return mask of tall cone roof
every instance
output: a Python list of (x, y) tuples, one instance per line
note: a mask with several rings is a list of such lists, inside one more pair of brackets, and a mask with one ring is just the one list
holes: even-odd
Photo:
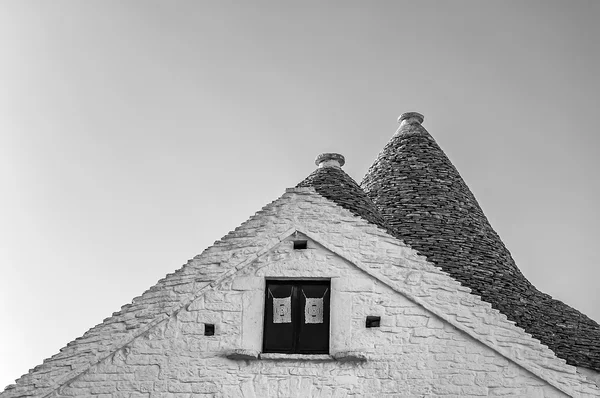
[(570, 364), (600, 370), (600, 326), (585, 315), (535, 288), (520, 272), (509, 252), (491, 226), (471, 192), (453, 165), (433, 138), (422, 126), (423, 116), (416, 112), (400, 116), (400, 127), (369, 169), (360, 186), (375, 204), (388, 226), (394, 230), (395, 235), (452, 276), (539, 340)]

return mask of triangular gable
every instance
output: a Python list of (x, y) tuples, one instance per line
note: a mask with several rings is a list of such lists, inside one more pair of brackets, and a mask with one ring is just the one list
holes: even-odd
[[(326, 248), (477, 340), (569, 395), (596, 394), (600, 391), (576, 373), (575, 369), (556, 357), (552, 352), (518, 328), (501, 314), (414, 251), (382, 230), (321, 196), (310, 188), (289, 189), (281, 198), (267, 206), (246, 222), (174, 273), (169, 275), (134, 301), (69, 345), (58, 354), (20, 379), (17, 387), (3, 392), (2, 397), (12, 397), (27, 393), (42, 396), (73, 380), (100, 361), (109, 356), (196, 300), (213, 287), (234, 275), (296, 231), (300, 231)], [(366, 247), (376, 247), (380, 255), (364, 254)]]

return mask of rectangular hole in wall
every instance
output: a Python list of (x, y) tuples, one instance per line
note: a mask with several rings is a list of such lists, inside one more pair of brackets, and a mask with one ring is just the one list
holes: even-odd
[(307, 240), (296, 240), (294, 241), (293, 242), (293, 249), (296, 250), (302, 250), (307, 249)]
[(207, 336), (213, 336), (215, 332), (215, 325), (213, 324), (205, 324), (204, 331), (204, 335)]
[(366, 328), (380, 327), (380, 316), (367, 316), (366, 319)]

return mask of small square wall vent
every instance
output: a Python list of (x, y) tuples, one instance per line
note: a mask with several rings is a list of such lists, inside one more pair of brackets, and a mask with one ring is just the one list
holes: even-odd
[(307, 240), (296, 240), (294, 241), (293, 242), (293, 249), (296, 250), (302, 250), (307, 249)]
[(380, 316), (367, 316), (366, 319), (366, 328), (380, 327)]
[(205, 324), (204, 331), (204, 335), (207, 336), (213, 336), (215, 333), (215, 325), (213, 324)]

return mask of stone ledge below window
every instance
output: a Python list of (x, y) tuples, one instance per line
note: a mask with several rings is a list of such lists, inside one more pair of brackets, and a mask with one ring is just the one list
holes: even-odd
[(258, 351), (243, 349), (236, 349), (226, 352), (225, 356), (229, 359), (238, 360), (254, 360), (259, 359), (260, 354)]
[(264, 360), (280, 360), (303, 361), (332, 361), (334, 360), (333, 356), (326, 354), (317, 354), (313, 355), (307, 354), (294, 354), (272, 353), (261, 353), (259, 357)]
[(242, 349), (236, 349), (227, 352), (225, 356), (230, 359), (235, 360), (267, 360), (290, 361), (334, 361), (332, 360), (343, 362), (363, 362), (367, 360), (367, 356), (363, 353), (358, 351), (344, 351), (331, 354), (319, 354), (315, 355), (303, 354), (264, 353), (259, 353), (258, 351)]
[(357, 351), (342, 351), (332, 354), (333, 358), (338, 361), (343, 361), (362, 362), (367, 361), (367, 357), (365, 353)]

